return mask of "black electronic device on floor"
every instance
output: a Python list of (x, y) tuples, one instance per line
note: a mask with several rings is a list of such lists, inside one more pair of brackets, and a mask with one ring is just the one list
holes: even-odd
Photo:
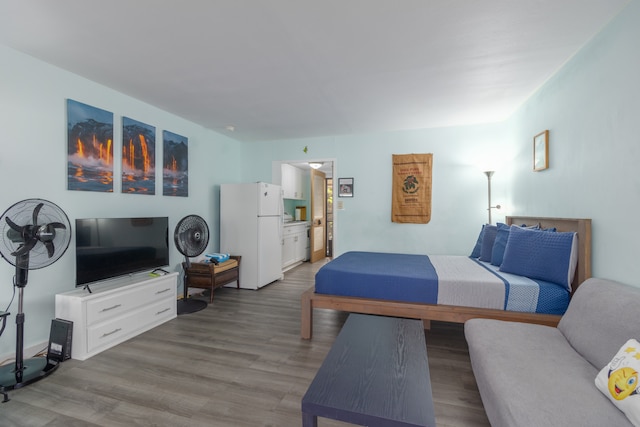
[(47, 359), (51, 361), (62, 362), (71, 358), (72, 339), (73, 329), (73, 322), (66, 320), (57, 318), (52, 320), (47, 355)]

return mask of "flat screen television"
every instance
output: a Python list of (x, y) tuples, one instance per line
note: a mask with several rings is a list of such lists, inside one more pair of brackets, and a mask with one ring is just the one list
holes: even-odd
[(76, 219), (75, 223), (76, 259), (76, 286), (84, 286), (90, 283), (143, 271), (158, 268), (169, 265), (168, 221), (168, 217), (139, 217), (137, 218), (94, 218)]

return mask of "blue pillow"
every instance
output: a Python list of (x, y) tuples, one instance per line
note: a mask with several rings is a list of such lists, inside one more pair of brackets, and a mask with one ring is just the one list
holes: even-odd
[(512, 227), (510, 231), (504, 254), (503, 261), (500, 267), (500, 271), (547, 281), (561, 285), (570, 291), (577, 263), (577, 234), (572, 232), (548, 232), (517, 227)]
[(497, 223), (497, 232), (496, 236), (492, 250), (491, 261), (490, 261), (492, 265), (500, 266), (502, 264), (503, 260), (504, 253), (509, 236), (511, 226), (501, 223)]
[(484, 229), (484, 225), (483, 225), (479, 234), (477, 240), (470, 256), (472, 258), (479, 258), (481, 253), (482, 237), (483, 239)]
[(492, 251), (497, 232), (497, 226), (488, 224), (484, 226), (484, 231), (481, 248), (481, 253), (479, 259), (480, 261), (491, 262)]

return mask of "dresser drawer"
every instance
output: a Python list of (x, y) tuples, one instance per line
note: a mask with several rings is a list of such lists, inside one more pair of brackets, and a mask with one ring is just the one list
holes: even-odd
[(169, 284), (163, 284), (159, 287), (157, 283), (148, 285), (137, 287), (109, 296), (107, 296), (87, 302), (87, 324), (89, 325), (119, 316), (120, 315), (163, 299), (172, 296), (173, 287)]
[(175, 316), (175, 311), (176, 303), (174, 299), (165, 299), (165, 300), (140, 308), (134, 312), (130, 312), (123, 316), (89, 327), (87, 331), (88, 336), (87, 347), (89, 353), (101, 347), (109, 346), (113, 343), (122, 341), (136, 335), (141, 332), (159, 324)]
[(94, 286), (93, 291), (78, 288), (72, 291), (56, 295), (56, 317), (72, 321), (74, 325), (72, 343), (72, 359), (85, 360), (90, 357), (176, 317), (177, 306), (176, 302), (178, 272), (173, 272), (158, 276), (151, 276), (145, 273), (115, 279), (112, 281)]

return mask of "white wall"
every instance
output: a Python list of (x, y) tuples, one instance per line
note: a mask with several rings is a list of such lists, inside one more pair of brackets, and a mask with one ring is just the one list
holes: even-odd
[[(119, 216), (169, 216), (171, 269), (176, 271), (183, 258), (172, 244), (173, 228), (182, 217), (189, 214), (198, 214), (207, 220), (212, 234), (210, 250), (217, 250), (219, 242), (219, 184), (225, 180), (237, 180), (240, 175), (239, 165), (242, 144), (154, 107), (0, 45), (0, 67), (2, 74), (0, 81), (0, 147), (0, 180), (3, 189), (0, 195), (0, 211), (3, 212), (16, 202), (29, 198), (41, 198), (54, 202), (64, 210), (73, 224), (75, 218)], [(156, 195), (133, 195), (119, 193), (120, 181), (117, 175), (114, 193), (66, 191), (66, 101), (67, 97), (114, 113), (114, 139), (116, 160), (120, 158), (121, 117), (126, 116), (156, 127), (156, 146), (161, 154), (162, 130), (169, 130), (189, 138), (189, 197), (162, 197), (161, 176), (157, 180)], [(24, 291), (25, 343), (26, 348), (48, 340), (50, 322), (54, 315), (54, 294), (74, 289), (75, 277), (75, 245), (73, 241), (68, 250), (57, 262), (46, 268), (30, 271), (28, 283)], [(0, 264), (0, 310), (4, 310), (12, 299), (15, 268), (3, 260)], [(11, 315), (6, 329), (0, 339), (0, 355), (15, 352), (15, 315), (17, 309), (17, 300), (10, 306)]]
[[(508, 123), (509, 143), (517, 147), (518, 154), (512, 166), (513, 180), (509, 187), (514, 213), (564, 217), (584, 217), (592, 219), (593, 235), (593, 275), (617, 280), (640, 287), (640, 264), (636, 259), (640, 234), (635, 224), (635, 215), (640, 209), (640, 91), (640, 2), (634, 1), (529, 100)], [(550, 130), (550, 169), (535, 173), (531, 171), (532, 137), (545, 129)]]

